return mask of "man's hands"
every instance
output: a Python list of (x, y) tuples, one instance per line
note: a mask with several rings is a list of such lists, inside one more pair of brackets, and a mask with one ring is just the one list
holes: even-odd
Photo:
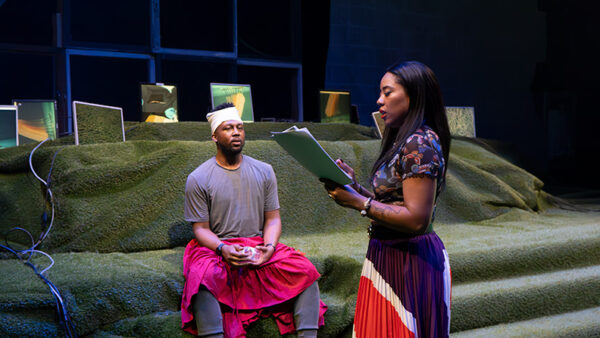
[(226, 244), (221, 248), (222, 255), (225, 261), (229, 264), (233, 266), (239, 267), (248, 265), (252, 262), (249, 260), (250, 254), (248, 253), (244, 253), (244, 247), (240, 245), (236, 244), (231, 245)]
[(223, 258), (227, 263), (235, 267), (253, 266), (257, 267), (266, 262), (271, 258), (275, 250), (273, 246), (266, 246), (258, 245), (256, 248), (257, 251), (253, 260), (251, 260), (252, 252), (244, 252), (244, 247), (240, 245), (236, 244), (231, 245), (225, 244), (221, 250)]
[(273, 245), (265, 246), (261, 245), (257, 245), (256, 250), (257, 248), (257, 253), (258, 259), (250, 265), (257, 266), (259, 266), (264, 263), (268, 261), (272, 256), (275, 251), (275, 249)]

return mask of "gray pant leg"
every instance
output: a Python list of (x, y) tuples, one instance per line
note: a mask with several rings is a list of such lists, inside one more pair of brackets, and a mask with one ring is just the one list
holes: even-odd
[(194, 316), (198, 330), (198, 336), (218, 336), (223, 334), (223, 323), (220, 305), (214, 296), (207, 290), (202, 287), (201, 288), (192, 301), (193, 305)]
[(301, 293), (298, 296), (294, 304), (294, 319), (297, 330), (314, 330), (315, 335), (318, 327), (320, 304), (320, 294), (317, 280), (314, 283)]

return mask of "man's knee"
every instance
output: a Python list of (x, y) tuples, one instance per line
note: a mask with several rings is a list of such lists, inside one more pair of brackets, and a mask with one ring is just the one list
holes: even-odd
[(297, 298), (294, 304), (294, 320), (300, 338), (301, 331), (306, 331), (301, 334), (308, 334), (307, 337), (312, 337), (312, 330), (315, 334), (318, 327), (320, 307), (320, 294), (317, 281), (315, 282), (301, 293)]
[(300, 338), (316, 338), (317, 336), (317, 330), (315, 329), (313, 330), (301, 330), (297, 331), (297, 337)]
[(204, 337), (222, 337), (223, 331), (223, 323), (220, 305), (216, 298), (207, 290), (203, 287), (201, 287), (197, 294), (194, 296), (193, 305), (194, 316), (198, 331), (198, 335)]

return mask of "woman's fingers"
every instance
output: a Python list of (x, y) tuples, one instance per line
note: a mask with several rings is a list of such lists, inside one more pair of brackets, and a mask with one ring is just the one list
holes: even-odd
[(329, 191), (330, 192), (340, 186), (340, 185), (326, 178), (321, 178), (319, 179), (323, 184), (324, 182), (325, 189)]
[(347, 173), (351, 175), (355, 174), (354, 173), (354, 171), (352, 167), (351, 167), (340, 159), (338, 159), (337, 161), (336, 159), (336, 164), (343, 170)]

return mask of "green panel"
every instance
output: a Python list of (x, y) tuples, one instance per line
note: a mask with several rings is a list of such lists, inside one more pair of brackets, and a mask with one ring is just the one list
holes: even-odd
[(77, 132), (80, 144), (106, 143), (111, 142), (120, 142), (124, 141), (124, 130), (122, 112), (121, 108), (113, 107), (92, 105), (84, 103), (75, 103), (74, 117), (76, 120)]

